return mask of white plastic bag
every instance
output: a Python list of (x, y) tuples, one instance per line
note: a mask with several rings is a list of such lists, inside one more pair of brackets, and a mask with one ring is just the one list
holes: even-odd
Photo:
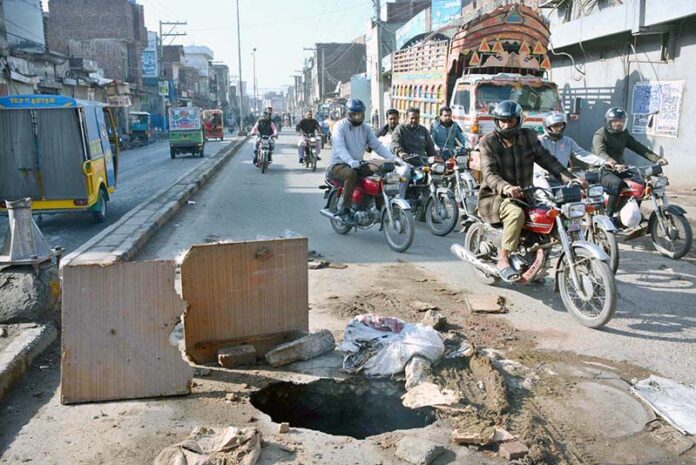
[(629, 228), (635, 228), (639, 226), (641, 219), (641, 215), (640, 208), (637, 202), (634, 198), (630, 198), (627, 202), (622, 208), (619, 213), (621, 222), (624, 225)]
[[(360, 315), (351, 320), (344, 331), (344, 339), (339, 348), (345, 355), (343, 366), (344, 370), (351, 373), (363, 371), (367, 377), (379, 377), (388, 376), (402, 372), (411, 358), (418, 355), (427, 359), (431, 362), (438, 360), (444, 353), (444, 345), (437, 331), (428, 326), (406, 323), (398, 319), (388, 319), (398, 323), (390, 328), (386, 325), (380, 325), (378, 329), (369, 325), (381, 319), (374, 315)], [(402, 328), (398, 333), (394, 331)]]

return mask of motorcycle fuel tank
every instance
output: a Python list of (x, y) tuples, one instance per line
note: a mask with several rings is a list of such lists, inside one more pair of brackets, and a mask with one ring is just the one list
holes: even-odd
[(630, 196), (639, 199), (643, 197), (645, 187), (644, 183), (635, 181), (631, 179), (624, 179), (630, 190)]
[(549, 208), (537, 208), (528, 209), (527, 213), (524, 228), (535, 233), (546, 234), (550, 233), (554, 226), (554, 218), (548, 216)]
[(373, 196), (377, 196), (380, 190), (380, 182), (367, 179), (360, 179), (358, 182), (358, 189), (364, 191), (368, 195)]

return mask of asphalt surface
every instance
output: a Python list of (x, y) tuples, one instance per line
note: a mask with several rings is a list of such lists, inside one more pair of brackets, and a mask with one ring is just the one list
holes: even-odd
[[(51, 247), (64, 247), (68, 253), (74, 250), (102, 230), (118, 220), (126, 213), (198, 165), (204, 159), (186, 154), (180, 154), (173, 161), (170, 157), (168, 141), (161, 141), (145, 146), (121, 152), (119, 167), (117, 190), (112, 194), (108, 207), (107, 220), (100, 224), (95, 223), (90, 213), (65, 213), (50, 215), (43, 215), (40, 223), (40, 229)], [(210, 141), (206, 143), (206, 156), (213, 155), (231, 141)], [(0, 217), (0, 244), (7, 228), (7, 217)]]
[[(543, 285), (488, 287), (477, 282), (468, 266), (450, 254), (450, 245), (463, 239), (455, 232), (444, 238), (432, 235), (424, 223), (418, 223), (415, 241), (406, 253), (398, 254), (388, 248), (381, 232), (376, 229), (354, 232), (342, 237), (333, 231), (328, 220), (318, 213), (325, 204), (319, 186), (322, 182), (329, 155), (328, 149), (323, 150), (318, 172), (313, 173), (299, 164), (296, 157), (296, 136), (286, 131), (278, 140), (274, 162), (266, 175), (251, 165), (251, 141), (239, 152), (207, 187), (194, 197), (195, 204), (186, 207), (145, 246), (138, 259), (171, 258), (192, 244), (218, 240), (245, 240), (282, 235), (288, 230), (309, 238), (309, 247), (330, 258), (346, 263), (388, 263), (401, 260), (423, 267), (453, 288), (478, 293), (498, 293), (508, 298), (510, 313), (504, 316), (520, 329), (533, 332), (541, 348), (572, 351), (582, 354), (628, 361), (647, 368), (652, 372), (686, 382), (696, 383), (696, 318), (692, 299), (696, 299), (696, 256), (692, 251), (685, 259), (675, 261), (659, 256), (645, 238), (621, 245), (621, 265), (617, 276), (620, 298), (615, 318), (602, 330), (588, 329), (575, 322), (566, 312), (550, 281)], [(350, 282), (340, 282), (336, 286), (349, 286)]]

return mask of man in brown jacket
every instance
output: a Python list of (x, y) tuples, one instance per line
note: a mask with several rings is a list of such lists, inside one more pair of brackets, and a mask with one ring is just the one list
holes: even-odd
[(504, 101), (497, 104), (492, 112), (495, 125), (495, 131), (485, 136), (480, 143), (480, 154), (483, 181), (481, 185), (479, 197), (479, 213), (484, 221), (493, 224), (503, 222), (503, 236), (497, 268), (501, 278), (508, 282), (516, 281), (520, 277), (516, 270), (510, 266), (509, 255), (518, 248), (520, 235), (525, 221), (524, 211), (513, 199), (523, 197), (523, 187), (533, 186), (533, 168), (535, 162), (563, 183), (576, 181), (582, 184), (584, 181), (574, 177), (564, 166), (539, 143), (536, 132), (530, 129), (522, 128), (522, 107), (514, 101)]

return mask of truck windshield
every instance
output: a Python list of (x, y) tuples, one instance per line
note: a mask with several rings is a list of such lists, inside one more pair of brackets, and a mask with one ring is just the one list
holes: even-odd
[(489, 84), (480, 84), (477, 88), (477, 108), (487, 111), (490, 105), (506, 100), (512, 100), (517, 102), (522, 106), (525, 111), (540, 112), (547, 112), (556, 110), (560, 110), (560, 103), (557, 91), (555, 87), (548, 85), (537, 86), (523, 85), (517, 83), (509, 85)]

